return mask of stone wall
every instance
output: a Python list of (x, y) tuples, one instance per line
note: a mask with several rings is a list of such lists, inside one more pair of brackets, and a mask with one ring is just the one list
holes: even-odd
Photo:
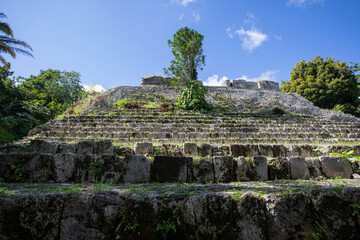
[[(268, 194), (261, 196), (255, 191), (257, 187), (251, 187), (245, 192), (233, 185), (225, 186), (204, 185), (200, 190), (177, 184), (171, 184), (148, 190), (148, 187), (116, 188), (106, 191), (84, 191), (67, 194), (62, 192), (48, 193), (36, 193), (13, 196), (0, 196), (0, 239), (57, 239), (64, 240), (87, 239), (141, 239), (145, 240), (168, 239), (270, 239), (359, 239), (360, 231), (359, 209), (351, 206), (360, 206), (360, 190), (356, 188), (345, 188), (341, 191), (332, 191), (328, 189), (320, 189), (290, 194)], [(27, 191), (39, 191), (39, 189), (31, 189)], [(70, 186), (62, 186), (64, 190)], [(215, 187), (219, 192), (214, 191)], [(274, 185), (274, 189), (279, 187)]]
[[(241, 80), (243, 79), (238, 79), (236, 80), (226, 80), (222, 81), (221, 86), (223, 87), (241, 89), (263, 90), (265, 90), (280, 91), (278, 83), (273, 81), (267, 80), (263, 80), (255, 82), (251, 81)], [(140, 82), (140, 86), (171, 86), (171, 78), (165, 78), (161, 76), (157, 75), (152, 76), (144, 77), (143, 77)]]
[(224, 80), (220, 83), (223, 87), (232, 88), (244, 89), (261, 90), (265, 90), (280, 91), (279, 86), (280, 85), (276, 82), (268, 80), (263, 80), (255, 82), (243, 80), (242, 79), (239, 79), (235, 80)]

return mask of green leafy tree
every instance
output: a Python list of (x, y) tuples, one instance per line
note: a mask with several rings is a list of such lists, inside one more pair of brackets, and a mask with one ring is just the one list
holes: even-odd
[(200, 34), (196, 31), (188, 28), (187, 26), (183, 28), (179, 29), (173, 37), (173, 41), (168, 40), (168, 44), (175, 58), (174, 60), (171, 60), (171, 64), (169, 68), (164, 69), (165, 74), (173, 78), (173, 83), (177, 85), (185, 85), (186, 81), (190, 79), (197, 80), (198, 74), (198, 69), (202, 70), (205, 65), (205, 57), (203, 54), (202, 43), (204, 36)]
[(10, 69), (10, 63), (0, 67), (0, 144), (2, 144), (13, 141), (20, 138), (26, 134), (32, 128), (36, 126), (39, 122), (33, 117), (29, 111), (24, 108), (23, 103), (25, 95), (18, 86), (19, 81), (15, 78), (11, 78), (13, 73)]
[(348, 65), (344, 62), (336, 61), (332, 58), (328, 58), (324, 59), (318, 56), (307, 63), (303, 60), (295, 65), (291, 74), (290, 81), (282, 81), (281, 92), (298, 93), (321, 108), (333, 109), (349, 113), (354, 113), (359, 104), (359, 98), (360, 94), (358, 84), (359, 77), (358, 73), (360, 69), (357, 63)]
[[(25, 42), (14, 38), (14, 36), (13, 32), (8, 23), (4, 22), (0, 20), (0, 53), (3, 53), (10, 54), (11, 57), (16, 58), (16, 54), (19, 53), (27, 55), (33, 57), (33, 56), (29, 51), (25, 50), (24, 49), (24, 48), (29, 50), (32, 51), (31, 47)], [(1, 54), (0, 56), (0, 61), (5, 64), (7, 63), (5, 59)], [(4, 13), (0, 12), (0, 19), (5, 18), (7, 17)]]
[(205, 37), (196, 31), (185, 27), (178, 30), (173, 37), (173, 41), (168, 40), (169, 47), (170, 47), (175, 59), (171, 61), (170, 67), (164, 70), (165, 74), (172, 77), (172, 84), (176, 87), (181, 86), (186, 88), (179, 90), (179, 97), (176, 105), (181, 109), (188, 110), (208, 111), (212, 109), (212, 105), (206, 102), (205, 96), (207, 92), (207, 88), (203, 86), (202, 82), (197, 80), (198, 74), (198, 69), (202, 70), (205, 63), (205, 56), (203, 55), (202, 42)]
[(80, 74), (73, 71), (69, 72), (50, 69), (45, 71), (41, 71), (38, 76), (31, 76), (27, 79), (19, 86), (22, 91), (26, 92), (26, 97), (24, 103), (25, 108), (34, 115), (35, 118), (40, 120), (43, 123), (62, 113), (74, 103), (78, 100), (85, 96), (86, 93), (80, 83)]

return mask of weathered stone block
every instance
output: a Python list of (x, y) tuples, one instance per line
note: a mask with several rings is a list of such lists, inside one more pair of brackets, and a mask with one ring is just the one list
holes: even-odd
[(135, 146), (134, 150), (136, 155), (142, 155), (149, 154), (153, 153), (153, 144), (150, 142), (137, 142), (135, 145)]
[(105, 141), (94, 142), (94, 154), (101, 155), (112, 155), (113, 153), (113, 145), (111, 141), (112, 140), (103, 140)]
[(79, 155), (77, 163), (75, 167), (74, 177), (74, 181), (85, 182), (95, 181), (95, 172), (91, 170), (94, 168), (94, 163), (98, 161), (97, 155), (93, 154), (86, 154), (84, 155)]
[(70, 144), (64, 143), (60, 143), (59, 148), (58, 146), (58, 151), (56, 152), (61, 153), (76, 153), (76, 144)]
[(125, 183), (126, 183), (149, 182), (150, 178), (150, 161), (149, 161), (142, 155), (127, 155), (123, 161), (124, 161), (123, 175), (123, 179)]
[(77, 154), (65, 153), (59, 153), (54, 156), (54, 171), (55, 175), (54, 177), (57, 182), (67, 182), (71, 181), (73, 176), (77, 160), (78, 160), (78, 156)]
[(253, 158), (254, 168), (258, 176), (260, 181), (264, 181), (268, 180), (268, 169), (267, 158), (264, 156), (254, 156)]
[(56, 154), (59, 144), (59, 142), (53, 141), (35, 140), (31, 140), (30, 144), (30, 148), (34, 151), (39, 153), (43, 153)]
[(210, 182), (214, 182), (215, 177), (214, 176), (214, 168), (213, 161), (209, 159), (202, 159), (199, 161), (193, 161), (193, 181), (198, 182), (206, 183)]
[(304, 157), (290, 157), (288, 158), (289, 162), (291, 178), (294, 179), (308, 179), (310, 176), (309, 170)]
[(231, 144), (230, 147), (230, 153), (233, 157), (237, 158), (235, 157), (245, 156), (245, 150), (244, 145), (235, 144)]
[(258, 87), (258, 89), (270, 90), (275, 91), (280, 91), (279, 86), (279, 84), (277, 82), (268, 80), (260, 80), (262, 81), (257, 81), (256, 83)]
[(251, 167), (244, 157), (239, 157), (235, 159), (234, 160), (234, 165), (235, 177), (236, 181), (247, 181), (251, 180), (251, 174), (252, 170)]
[(92, 154), (94, 153), (94, 142), (92, 141), (81, 141), (77, 143), (77, 152), (80, 156), (81, 153), (81, 155)]
[(170, 182), (174, 181), (187, 182), (191, 182), (192, 174), (192, 158), (188, 157), (177, 157), (159, 156), (155, 156), (154, 162), (151, 167), (151, 176), (150, 174), (151, 181), (158, 182)]
[(213, 158), (214, 170), (215, 178), (215, 182), (230, 182), (234, 181), (235, 177), (234, 168), (234, 162), (233, 157), (227, 156), (216, 156)]
[(346, 178), (350, 178), (352, 175), (352, 171), (351, 166), (349, 162), (346, 158), (338, 157), (331, 157), (323, 156), (319, 158), (322, 168), (323, 171), (326, 177), (335, 178), (335, 177)]
[(204, 144), (201, 144), (198, 148), (198, 155), (202, 157), (211, 156), (212, 154), (212, 149), (211, 145), (203, 143)]
[(183, 146), (183, 152), (184, 156), (198, 156), (198, 147), (196, 143), (184, 143)]
[(305, 159), (309, 170), (310, 176), (310, 177), (315, 178), (322, 176), (321, 169), (321, 164), (318, 158), (309, 158)]

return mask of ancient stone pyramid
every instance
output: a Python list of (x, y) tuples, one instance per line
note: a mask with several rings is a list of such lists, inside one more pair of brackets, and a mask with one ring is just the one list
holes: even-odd
[[(359, 180), (360, 130), (360, 120), (346, 114), (319, 109), (298, 94), (279, 93), (277, 84), (270, 81), (248, 82), (241, 80), (225, 81), (222, 87), (209, 87), (207, 99), (221, 111), (209, 114), (194, 112), (176, 111), (169, 107), (176, 99), (178, 89), (173, 88), (161, 77), (143, 78), (140, 87), (118, 87), (77, 105), (63, 117), (33, 129), (19, 144), (0, 147), (0, 176), (2, 180), (0, 196), (0, 239), (279, 239), (357, 239), (360, 233), (360, 184)], [(129, 106), (137, 109), (119, 109), (119, 101), (128, 99), (127, 103), (138, 103)], [(150, 103), (165, 103), (164, 108), (154, 108)]]

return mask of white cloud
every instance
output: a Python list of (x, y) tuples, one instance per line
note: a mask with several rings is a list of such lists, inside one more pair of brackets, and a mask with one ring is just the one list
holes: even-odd
[(232, 34), (231, 29), (229, 26), (226, 30), (227, 34), (230, 38), (233, 38), (233, 32)]
[[(253, 28), (250, 30), (244, 30), (244, 28), (242, 28), (240, 29), (235, 31), (234, 33), (237, 34), (242, 42), (242, 48), (251, 52), (253, 50), (259, 47), (262, 43), (268, 39), (268, 37), (266, 34), (262, 33), (258, 30), (254, 28)], [(229, 38), (230, 36), (228, 32)]]
[(182, 21), (182, 20), (184, 16), (183, 12), (179, 17), (178, 20), (181, 21)]
[(311, 4), (325, 1), (323, 0), (289, 0), (285, 3), (289, 6), (303, 7), (307, 4)]
[(274, 37), (276, 40), (281, 41), (282, 40), (282, 36), (280, 35), (276, 35), (275, 33)]
[(221, 86), (221, 81), (229, 79), (225, 76), (224, 76), (220, 79), (219, 80), (219, 75), (215, 74), (211, 75), (213, 76), (207, 77), (209, 78), (205, 81), (203, 81), (203, 84), (206, 86)]
[(253, 13), (249, 12), (247, 12), (247, 18), (242, 22), (246, 23), (244, 24), (253, 23), (255, 19), (255, 15)]
[(176, 3), (185, 7), (190, 3), (196, 2), (196, 0), (171, 0), (172, 5), (174, 3)]
[(200, 20), (200, 14), (197, 12), (193, 11), (192, 13), (193, 19), (194, 17), (194, 22), (199, 22)]
[(268, 70), (260, 75), (259, 77), (255, 77), (251, 78), (246, 75), (242, 75), (241, 77), (235, 79), (242, 79), (248, 81), (254, 81), (267, 80), (271, 80), (276, 81), (277, 79), (275, 75), (278, 71), (272, 70)]
[(90, 92), (88, 91), (103, 92), (107, 90), (102, 86), (98, 84), (93, 85), (91, 84), (85, 84), (87, 85), (83, 85), (85, 91)]

